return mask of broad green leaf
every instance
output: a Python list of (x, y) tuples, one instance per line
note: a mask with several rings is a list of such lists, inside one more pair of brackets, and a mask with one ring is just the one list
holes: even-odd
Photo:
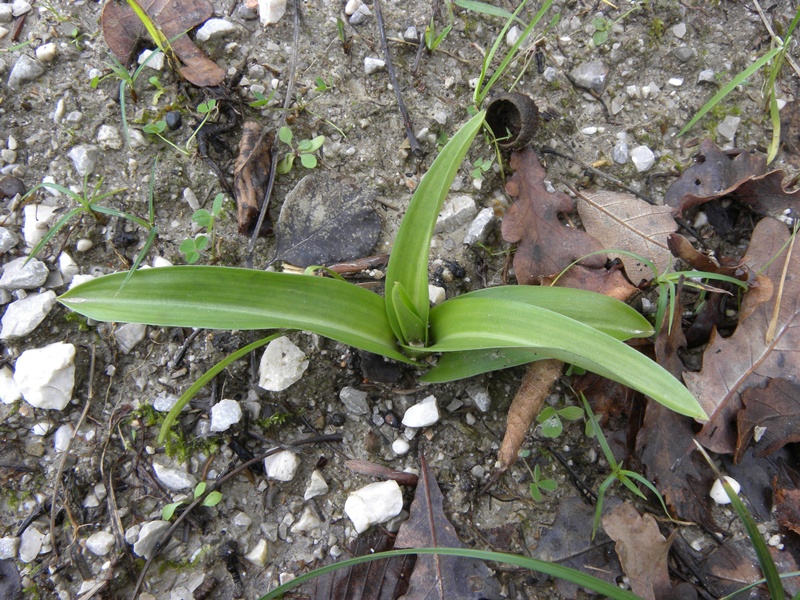
[(162, 519), (165, 521), (170, 521), (174, 515), (177, 508), (183, 504), (183, 502), (174, 502), (167, 505), (163, 507), (162, 512)]
[(207, 210), (202, 208), (195, 211), (191, 218), (193, 222), (194, 222), (201, 227), (208, 227), (212, 221), (213, 218), (211, 213)]
[(301, 154), (300, 157), (301, 164), (307, 169), (314, 169), (317, 165), (317, 158), (312, 154)]
[(196, 499), (202, 495), (205, 491), (207, 484), (205, 481), (200, 481), (196, 486), (194, 492), (194, 498)]
[(279, 129), (279, 140), (286, 144), (290, 145), (293, 138), (293, 134), (290, 128), (286, 126), (284, 126)]
[(412, 301), (402, 284), (398, 282), (392, 289), (393, 305), (397, 313), (397, 317), (398, 323), (401, 329), (402, 339), (407, 340), (408, 344), (421, 347), (425, 346), (427, 339), (427, 324), (416, 311)]
[(295, 157), (293, 153), (289, 153), (277, 164), (276, 170), (278, 174), (285, 174), (290, 172), (292, 168)]
[(584, 415), (584, 412), (582, 408), (578, 406), (569, 406), (558, 410), (558, 415), (562, 418), (570, 421), (582, 419)]
[(547, 491), (551, 492), (557, 489), (558, 485), (557, 481), (550, 479), (543, 479), (538, 482), (539, 487)]
[(211, 491), (208, 495), (202, 502), (202, 506), (211, 507), (216, 506), (222, 499), (222, 493), (218, 491)]
[(59, 298), (63, 304), (81, 314), (102, 321), (132, 322), (163, 326), (240, 330), (283, 328), (307, 330), (352, 346), (405, 362), (412, 362), (398, 351), (394, 335), (387, 319), (383, 298), (362, 288), (333, 279), (224, 267), (199, 267), (177, 266), (137, 271), (124, 288), (119, 289), (126, 273), (119, 273), (92, 280), (70, 290)]
[(433, 342), (427, 349), (433, 352), (447, 352), (505, 347), (528, 347), (543, 355), (576, 365), (640, 391), (678, 413), (707, 421), (707, 416), (691, 393), (665, 369), (622, 342), (589, 326), (552, 311), (535, 306), (501, 299), (476, 297), (441, 303), (430, 314), (430, 337)]
[(536, 502), (540, 502), (544, 499), (541, 493), (537, 484), (531, 483), (529, 487), (531, 498)]
[(402, 340), (402, 332), (394, 302), (393, 288), (398, 282), (404, 286), (422, 322), (427, 322), (429, 311), (428, 276), (428, 264), (431, 238), (435, 224), (445, 198), (468, 149), (484, 122), (485, 111), (481, 111), (463, 126), (449, 141), (436, 158), (416, 189), (402, 222), (393, 246), (386, 274), (385, 291), (387, 315), (393, 331), (398, 338)]
[(221, 212), (223, 204), (225, 198), (224, 194), (220, 193), (216, 195), (212, 204), (212, 208), (211, 212), (216, 218)]
[(441, 383), (463, 379), (489, 372), (522, 365), (549, 357), (538, 354), (534, 350), (526, 348), (494, 348), (486, 350), (474, 350), (458, 352), (448, 352), (439, 357), (435, 366), (422, 376), (418, 378), (421, 383)]

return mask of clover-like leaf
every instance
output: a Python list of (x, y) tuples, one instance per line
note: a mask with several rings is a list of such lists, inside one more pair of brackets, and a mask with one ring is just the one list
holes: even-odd
[(292, 145), (291, 144), (293, 138), (293, 134), (290, 128), (286, 126), (282, 126), (279, 131), (279, 140), (288, 145)]
[(157, 135), (162, 133), (167, 127), (165, 120), (160, 120), (154, 123), (147, 124), (142, 128), (146, 133), (155, 134)]
[(317, 165), (317, 158), (312, 154), (301, 154), (300, 157), (301, 164), (308, 169), (314, 169)]

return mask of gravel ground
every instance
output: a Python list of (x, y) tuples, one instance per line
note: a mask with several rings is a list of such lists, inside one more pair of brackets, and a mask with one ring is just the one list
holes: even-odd
[[(257, 360), (236, 362), (195, 399), (179, 425), (186, 434), (167, 452), (154, 441), (163, 414), (150, 407), (171, 401), (221, 358), (257, 338), (249, 334), (88, 324), (49, 299), (39, 324), (19, 335), (10, 313), (14, 301), (48, 291), (61, 293), (73, 275), (95, 275), (127, 269), (147, 234), (131, 221), (74, 219), (38, 257), (48, 267), (44, 278), (0, 291), (7, 317), (3, 317), (0, 452), (0, 554), (19, 569), (26, 598), (128, 598), (144, 559), (131, 553), (144, 525), (160, 520), (163, 506), (186, 496), (203, 474), (211, 480), (235, 462), (237, 444), (254, 454), (317, 434), (341, 434), (342, 442), (306, 446), (291, 481), (239, 476), (224, 487), (220, 504), (196, 511), (148, 571), (145, 598), (189, 598), (209, 574), (217, 578), (216, 598), (256, 597), (325, 558), (341, 556), (357, 533), (343, 510), (348, 493), (376, 480), (346, 469), (345, 459), (369, 460), (398, 470), (418, 468), (416, 452), (422, 445), (445, 493), (445, 508), (464, 541), (485, 545), (485, 532), (510, 523), (521, 523), (516, 551), (535, 546), (558, 506), (579, 495), (560, 464), (545, 457), (541, 468), (560, 483), (557, 492), (534, 504), (527, 491), (528, 472), (521, 463), (502, 479), (496, 497), (476, 494), (490, 473), (504, 428), (505, 412), (523, 372), (513, 370), (450, 385), (418, 387), (413, 373), (403, 371), (391, 384), (364, 379), (360, 357), (350, 349), (305, 333), (287, 334), (309, 362), (300, 380), (282, 392), (258, 388)], [(516, 89), (533, 97), (545, 117), (533, 145), (554, 147), (659, 199), (680, 168), (688, 165), (700, 138), (710, 135), (721, 145), (764, 151), (772, 133), (761, 102), (759, 77), (733, 94), (682, 139), (675, 134), (720, 86), (766, 51), (770, 38), (750, 1), (620, 3), (616, 9), (603, 2), (555, 1), (550, 13), (561, 17), (512, 73), (522, 73)], [(413, 189), (436, 155), (438, 145), (466, 121), (483, 49), (490, 46), (503, 25), (501, 20), (456, 8), (452, 30), (432, 54), (401, 38), (411, 25), (422, 31), (432, 15), (430, 2), (384, 0), (383, 15), (398, 82), (424, 156), (411, 155), (387, 70), (369, 60), (382, 58), (374, 5), (362, 11), (362, 22), (351, 26), (342, 1), (307, 0), (299, 4), (299, 44), (293, 48), (292, 4), (277, 25), (262, 26), (254, 12), (238, 4), (213, 0), (215, 15), (234, 27), (199, 46), (230, 75), (244, 75), (231, 93), (243, 98), (243, 117), (269, 127), (279, 125), (294, 53), (296, 57), (295, 99), (286, 117), (297, 139), (327, 136), (316, 172), (341, 175), (374, 192), (382, 229), (374, 252), (386, 252)], [(156, 239), (145, 261), (186, 264), (179, 245), (199, 231), (192, 223), (193, 203), (209, 208), (222, 187), (211, 168), (193, 150), (187, 156), (140, 130), (172, 110), (182, 113), (182, 127), (163, 134), (181, 146), (200, 118), (194, 108), (210, 96), (168, 71), (145, 68), (135, 85), (139, 102), (126, 101), (132, 145), (126, 148), (115, 77), (90, 85), (92, 78), (108, 74), (109, 53), (100, 24), (101, 2), (38, 1), (27, 14), (16, 45), (11, 39), (15, 16), (26, 3), (0, 4), (0, 23), (7, 32), (0, 43), (0, 153), (3, 174), (18, 177), (26, 190), (46, 180), (81, 192), (81, 148), (90, 157), (89, 189), (122, 190), (101, 202), (146, 219), (149, 186), (154, 183)], [(483, 246), (463, 246), (467, 222), (434, 236), (432, 280), (452, 295), (502, 279), (506, 246), (494, 221)], [(74, 385), (63, 408), (36, 408), (15, 394), (11, 376), (25, 352), (62, 342), (74, 346)], [(25, 212), (13, 192), (3, 202), (2, 264), (27, 255), (26, 242), (36, 237), (34, 219), (51, 222), (76, 205), (67, 195), (50, 192), (39, 195), (38, 213)], [(509, 204), (496, 163), (476, 181), (465, 162), (452, 189), (500, 216)], [(238, 234), (234, 204), (227, 199), (216, 227), (216, 245), (199, 262), (244, 266), (247, 239)], [(554, 444), (590, 484), (601, 482), (605, 468), (576, 422)], [(411, 452), (398, 456), (391, 443), (407, 437), (397, 418), (428, 395), (434, 395), (442, 416), (410, 440)], [(558, 598), (555, 588), (511, 572), (500, 577), (509, 598)], [(246, 417), (223, 433), (210, 431), (210, 408), (222, 398), (238, 401)], [(546, 164), (554, 187), (593, 185), (584, 168), (553, 158)], [(271, 209), (275, 219), (283, 200), (306, 172), (298, 165), (276, 180)], [(224, 146), (211, 152), (224, 172), (231, 174), (240, 128), (219, 134)], [(231, 539), (239, 543), (241, 583), (235, 581), (218, 553)], [(785, 26), (794, 14), (788, 2), (763, 2), (771, 21)], [(265, 236), (256, 245), (255, 268), (263, 268), (275, 257), (274, 238)], [(339, 399), (344, 387), (366, 393), (366, 415)], [(311, 500), (304, 498), (316, 468), (329, 488)], [(586, 69), (600, 78), (594, 94), (575, 85)], [(794, 103), (798, 80), (787, 76), (778, 96)], [(474, 143), (467, 162), (493, 157), (487, 144)], [(273, 94), (267, 107), (248, 108), (256, 93)], [(34, 354), (33, 371), (48, 368), (50, 358)], [(536, 456), (541, 441), (533, 431), (526, 446)], [(343, 19), (347, 49), (337, 34), (337, 16)], [(564, 395), (556, 389), (549, 401), (562, 406)], [(608, 40), (595, 46), (599, 22)], [(793, 169), (781, 153), (774, 167)], [(414, 491), (405, 487), (406, 509)], [(439, 32), (447, 19), (436, 17)]]

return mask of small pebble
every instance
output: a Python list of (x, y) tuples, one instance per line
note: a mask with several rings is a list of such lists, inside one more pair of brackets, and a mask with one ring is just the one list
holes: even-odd
[(138, 57), (137, 62), (140, 65), (144, 65), (146, 60), (146, 67), (159, 71), (162, 71), (165, 65), (165, 57), (163, 52), (158, 52), (154, 57), (150, 58), (154, 52), (145, 48)]
[(98, 142), (99, 146), (105, 149), (122, 149), (123, 141), (119, 130), (115, 127), (103, 124), (99, 128), (96, 137), (96, 141)]
[(616, 164), (624, 164), (628, 162), (629, 156), (628, 146), (626, 142), (620, 140), (614, 147), (612, 151), (612, 158)]
[(716, 75), (714, 69), (703, 69), (698, 75), (698, 82), (712, 83), (716, 83)]
[(742, 118), (729, 115), (717, 126), (717, 133), (724, 139), (728, 141), (732, 141), (735, 139), (737, 130)]
[(75, 248), (78, 253), (84, 253), (90, 250), (93, 246), (93, 242), (89, 239), (85, 238), (80, 238), (82, 239), (77, 240)]
[(258, 543), (249, 552), (244, 555), (245, 560), (258, 567), (262, 568), (266, 565), (268, 557), (268, 545), (266, 539), (260, 539)]
[(392, 444), (392, 449), (394, 453), (398, 456), (402, 456), (406, 454), (410, 451), (410, 444), (405, 440), (401, 438), (395, 440)]
[(445, 288), (438, 286), (432, 285), (428, 286), (430, 304), (433, 306), (440, 304), (445, 301), (446, 297), (446, 292)]
[(69, 151), (68, 155), (71, 160), (78, 175), (82, 178), (88, 174), (89, 175), (94, 171), (100, 152), (98, 147), (94, 145), (88, 145), (84, 144), (75, 146)]
[(14, 17), (18, 17), (27, 13), (31, 11), (32, 7), (30, 3), (25, 0), (14, 0), (12, 3), (12, 14)]
[(439, 413), (435, 396), (429, 395), (418, 403), (410, 407), (405, 413), (402, 422), (406, 427), (413, 428), (419, 428), (431, 426), (439, 420)]
[(464, 237), (463, 244), (471, 246), (485, 241), (495, 220), (494, 211), (488, 207), (480, 210), (480, 211), (470, 224)]
[[(716, 504), (721, 505), (730, 504), (730, 500), (720, 480), (716, 479), (709, 494)], [(725, 479), (731, 486), (734, 492), (738, 494), (741, 488), (740, 484), (733, 478), (726, 476)]]
[(416, 27), (412, 25), (413, 26), (409, 26), (403, 34), (404, 41), (411, 43), (419, 43), (419, 35)]
[(211, 420), (210, 431), (215, 432), (221, 432), (226, 431), (232, 426), (238, 423), (242, 419), (243, 413), (240, 404), (236, 400), (228, 399), (223, 399), (211, 408)]
[(262, 357), (259, 367), (259, 387), (268, 391), (283, 391), (300, 379), (310, 364), (305, 355), (287, 336), (282, 336), (269, 343)]
[(368, 396), (366, 392), (357, 389), (346, 385), (340, 392), (339, 397), (349, 413), (355, 415), (360, 415), (370, 413), (370, 408), (367, 399)]
[[(171, 523), (167, 521), (159, 520), (143, 523), (139, 530), (137, 539), (133, 546), (133, 550), (135, 554), (147, 559), (151, 558), (157, 544), (165, 531), (171, 527)], [(126, 531), (126, 542), (128, 538)]]
[(56, 211), (56, 207), (42, 204), (37, 205), (33, 204), (26, 204), (23, 209), (24, 221), (22, 233), (27, 246), (33, 248), (46, 234), (51, 224), (55, 222), (57, 216)]
[(114, 548), (115, 538), (111, 533), (101, 531), (93, 534), (86, 539), (86, 547), (94, 554), (98, 556), (105, 556)]
[(262, 25), (276, 24), (284, 15), (286, 11), (287, 0), (258, 0), (258, 4), (260, 20)]
[(673, 35), (679, 39), (683, 39), (687, 31), (687, 27), (685, 23), (681, 22), (672, 27), (672, 31)]
[(366, 74), (369, 75), (381, 70), (385, 67), (385, 61), (381, 59), (372, 57), (365, 57), (364, 62), (364, 69)]
[(521, 32), (518, 26), (515, 25), (507, 31), (505, 39), (506, 45), (510, 47), (514, 46), (517, 42), (521, 36)]
[(349, 23), (352, 25), (357, 25), (365, 22), (367, 18), (371, 15), (371, 13), (367, 5), (361, 4), (356, 11), (349, 19)]
[(12, 69), (7, 83), (9, 88), (13, 90), (18, 90), (23, 84), (33, 82), (42, 76), (46, 70), (42, 63), (34, 59), (23, 53), (19, 56)]
[(146, 334), (147, 326), (143, 324), (135, 323), (128, 323), (120, 325), (114, 330), (113, 337), (120, 351), (124, 354), (128, 354), (145, 338)]
[(638, 146), (631, 151), (630, 156), (631, 160), (639, 173), (644, 172), (650, 169), (655, 164), (655, 154), (646, 146)]
[(681, 78), (675, 77), (668, 80), (668, 84), (674, 87), (678, 87), (682, 85), (685, 79)]
[(41, 348), (25, 350), (17, 359), (15, 366), (14, 379), (23, 397), (28, 403), (37, 408), (63, 410), (71, 400), (75, 376), (75, 361), (76, 347), (69, 343), (57, 342)]
[(8, 366), (2, 366), (0, 369), (0, 399), (5, 404), (10, 404), (21, 399), (21, 393), (16, 383), (13, 378), (13, 373)]
[(351, 520), (357, 533), (361, 533), (367, 530), (372, 524), (387, 522), (401, 513), (403, 506), (402, 492), (396, 480), (387, 481), (369, 484), (349, 494), (345, 502), (344, 511)]
[(52, 42), (41, 45), (35, 50), (36, 58), (40, 61), (44, 63), (52, 62), (56, 58), (57, 54), (57, 45)]
[(300, 464), (300, 459), (296, 453), (289, 451), (281, 451), (264, 459), (264, 465), (266, 474), (268, 478), (280, 481), (291, 481), (295, 476)]
[[(179, 129), (182, 125), (182, 116), (180, 111), (168, 111), (165, 116), (165, 121), (168, 128), (172, 131)], [(196, 208), (193, 210), (197, 210)]]
[(211, 18), (206, 21), (197, 31), (195, 35), (196, 40), (200, 42), (206, 42), (213, 40), (224, 38), (237, 32), (238, 28), (235, 24), (225, 19), (215, 18)]
[(4, 340), (24, 337), (34, 331), (50, 312), (56, 303), (56, 294), (51, 290), (41, 293), (31, 294), (12, 303), (8, 306), (2, 318), (2, 331), (0, 331), (0, 339)]
[(690, 47), (684, 45), (677, 48), (672, 51), (673, 56), (681, 62), (684, 63), (688, 62), (693, 57), (694, 53)]
[(24, 563), (30, 563), (35, 560), (43, 546), (45, 534), (41, 532), (34, 526), (28, 526), (20, 537), (19, 553), (18, 558)]
[(324, 494), (328, 492), (329, 487), (322, 474), (319, 470), (315, 469), (311, 475), (309, 484), (304, 493), (304, 500), (310, 500), (310, 499)]
[(362, 0), (348, 0), (345, 6), (345, 14), (348, 16), (352, 16), (358, 9), (362, 5)]
[(475, 201), (471, 196), (462, 194), (454, 197), (448, 198), (445, 202), (438, 216), (434, 231), (437, 233), (451, 233), (460, 227), (472, 221), (478, 213)]
[(608, 71), (607, 67), (600, 61), (584, 62), (570, 72), (570, 76), (577, 86), (585, 89), (592, 90), (598, 93), (603, 92)]
[(170, 467), (157, 462), (153, 462), (153, 469), (159, 481), (166, 487), (171, 490), (177, 491), (181, 491), (194, 488), (197, 482), (195, 478), (184, 469), (180, 468)]
[(66, 451), (69, 446), (69, 443), (74, 433), (74, 427), (68, 423), (60, 426), (56, 431), (53, 437), (53, 445), (55, 453)]

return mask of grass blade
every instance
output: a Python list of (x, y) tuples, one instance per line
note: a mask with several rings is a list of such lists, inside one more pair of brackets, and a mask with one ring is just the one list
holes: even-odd
[(491, 16), (500, 17), (509, 20), (515, 20), (524, 28), (528, 25), (514, 14), (502, 8), (485, 3), (472, 0), (455, 0), (455, 5), (465, 9)]
[(79, 313), (101, 321), (133, 322), (164, 326), (246, 330), (280, 328), (308, 330), (340, 342), (405, 362), (411, 362), (398, 351), (395, 338), (387, 319), (383, 298), (357, 286), (332, 279), (225, 267), (197, 266), (176, 266), (171, 268), (138, 270), (124, 288), (120, 287), (127, 275), (123, 272), (96, 279), (77, 286), (60, 296), (60, 302)]
[(446, 352), (511, 347), (527, 347), (545, 355), (586, 369), (638, 390), (678, 413), (704, 420), (708, 417), (690, 392), (666, 370), (637, 351), (618, 340), (578, 321), (539, 307), (501, 299), (476, 297), (457, 301), (448, 301), (434, 308), (430, 315), (432, 345), (428, 349), (434, 352)]
[(416, 313), (425, 324), (429, 318), (428, 269), (430, 243), (437, 217), (452, 182), (470, 145), (483, 124), (485, 112), (481, 111), (463, 126), (447, 143), (422, 179), (413, 196), (402, 222), (395, 240), (386, 272), (385, 295), (388, 320), (397, 338), (407, 342), (404, 337), (393, 289), (396, 284), (402, 284), (413, 304)]
[(262, 596), (259, 600), (273, 600), (281, 597), (291, 589), (314, 578), (338, 569), (342, 569), (368, 562), (400, 556), (419, 554), (434, 554), (464, 557), (510, 564), (569, 581), (581, 587), (592, 590), (615, 600), (643, 600), (639, 596), (596, 577), (571, 568), (520, 555), (462, 548), (420, 548), (388, 551), (365, 555), (316, 569), (309, 573), (304, 574)]

